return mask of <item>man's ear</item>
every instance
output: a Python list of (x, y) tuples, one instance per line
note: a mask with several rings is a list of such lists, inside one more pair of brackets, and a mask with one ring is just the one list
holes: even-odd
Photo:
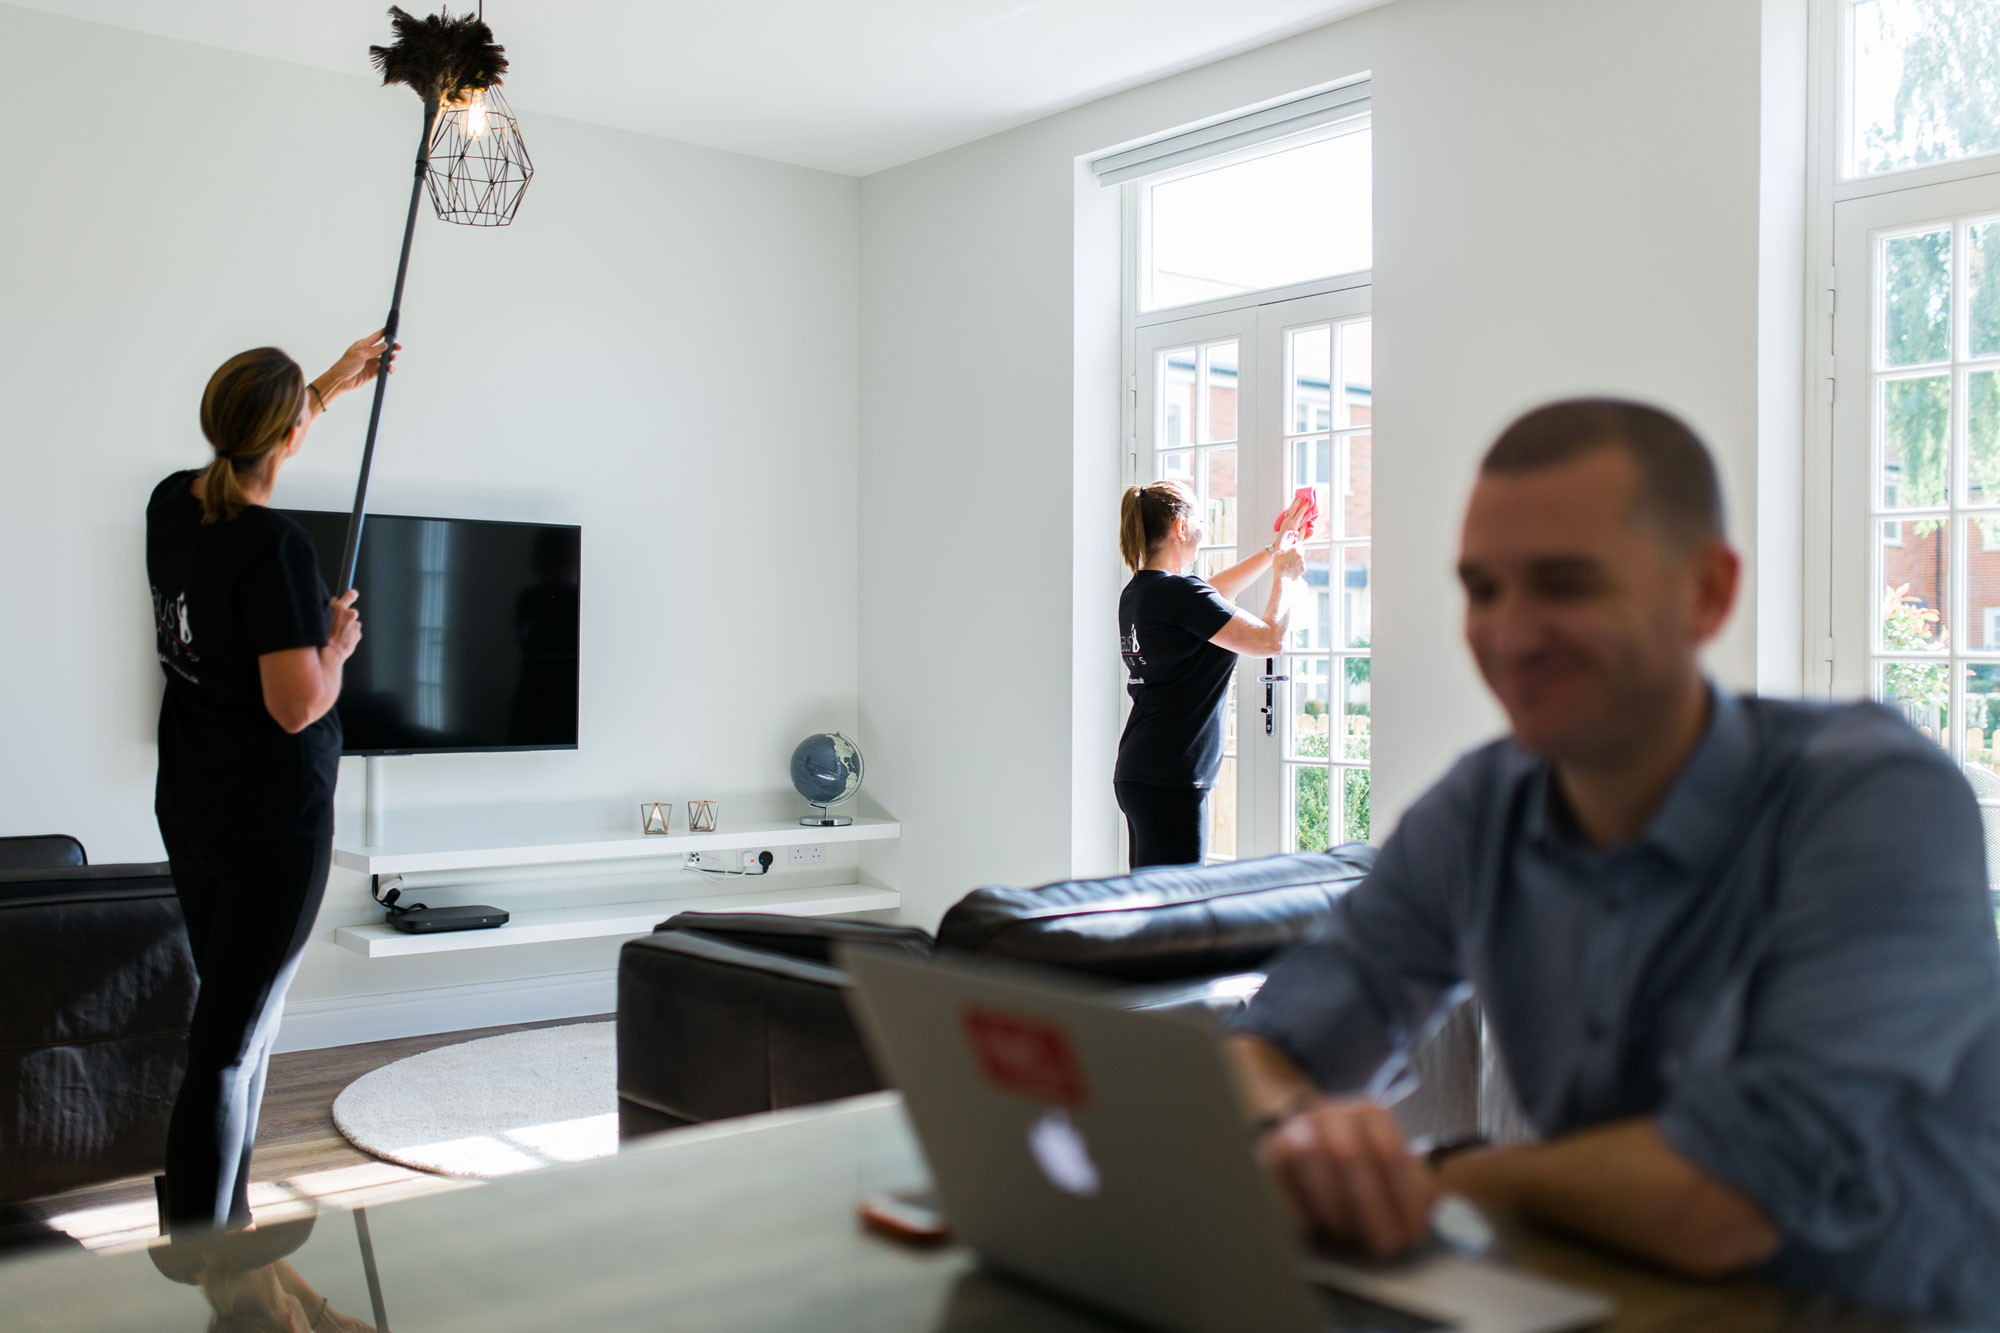
[(1705, 644), (1719, 633), (1733, 610), (1740, 586), (1741, 560), (1733, 548), (1720, 539), (1710, 539), (1692, 557), (1694, 584), (1694, 627), (1696, 642)]

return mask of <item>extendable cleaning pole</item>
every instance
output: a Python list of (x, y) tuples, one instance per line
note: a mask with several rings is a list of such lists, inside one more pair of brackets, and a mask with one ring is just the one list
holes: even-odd
[(336, 593), (343, 593), (353, 587), (369, 489), (373, 457), (389, 375), (389, 366), (397, 340), (401, 305), (438, 107), (436, 101), (425, 99), (423, 129), (416, 157), (414, 176), (391, 303), (384, 327), (384, 349), (378, 367), (356, 493), (345, 542)]

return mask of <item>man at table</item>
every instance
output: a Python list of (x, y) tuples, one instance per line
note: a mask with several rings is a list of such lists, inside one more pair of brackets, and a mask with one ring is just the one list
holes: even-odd
[[(1723, 626), (1736, 595), (1740, 561), (1725, 541), (1716, 471), (1704, 445), (1675, 417), (1638, 403), (1595, 400), (1549, 404), (1509, 426), (1486, 455), (1464, 518), (1459, 566), (1467, 642), (1512, 734), (1467, 755), (1409, 810), (1369, 877), (1340, 902), (1327, 932), (1277, 965), (1232, 1042), (1254, 1102), (1273, 1122), (1262, 1149), (1301, 1225), (1391, 1254), (1420, 1241), (1436, 1194), (1457, 1192), (1695, 1276), (1755, 1270), (1786, 1284), (1905, 1311), (1991, 1313), (2000, 1290), (2000, 968), (1975, 798), (1942, 750), (1885, 707), (1812, 705), (1730, 696), (1703, 678), (1696, 654)], [(1457, 1153), (1431, 1164), (1412, 1155), (1389, 1112), (1367, 1096), (1442, 1004), (1470, 983), (1538, 1143)]]

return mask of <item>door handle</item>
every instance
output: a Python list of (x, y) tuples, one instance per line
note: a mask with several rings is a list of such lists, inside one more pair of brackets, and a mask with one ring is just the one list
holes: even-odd
[(1260, 710), (1264, 717), (1266, 737), (1274, 735), (1274, 684), (1290, 681), (1289, 675), (1275, 673), (1275, 660), (1267, 657), (1264, 672), (1258, 679), (1264, 686), (1264, 703)]

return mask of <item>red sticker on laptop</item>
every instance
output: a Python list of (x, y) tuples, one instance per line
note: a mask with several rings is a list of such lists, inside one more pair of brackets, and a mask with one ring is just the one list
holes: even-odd
[(963, 1010), (962, 1018), (973, 1051), (983, 1074), (997, 1089), (1033, 1100), (1070, 1108), (1082, 1107), (1088, 1100), (1087, 1084), (1066, 1031), (1045, 1019), (974, 1005)]

